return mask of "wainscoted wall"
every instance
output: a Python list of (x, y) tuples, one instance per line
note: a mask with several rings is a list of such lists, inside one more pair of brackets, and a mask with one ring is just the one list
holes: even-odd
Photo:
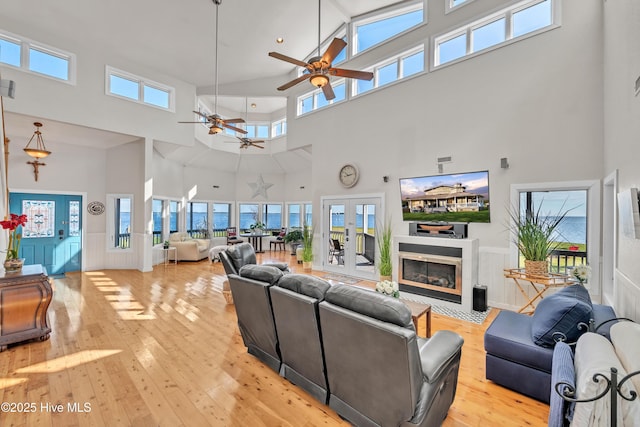
[(614, 297), (616, 314), (620, 317), (625, 317), (630, 318), (636, 321), (640, 321), (640, 287), (632, 282), (628, 277), (618, 270), (615, 271), (615, 292)]
[[(109, 251), (105, 250), (106, 246), (106, 240), (105, 233), (87, 233), (85, 237), (85, 250), (83, 259), (84, 271), (89, 271), (105, 269), (139, 269), (138, 256), (138, 251), (121, 251), (115, 250)], [(135, 232), (131, 237), (133, 248), (142, 247), (144, 240), (144, 235)]]

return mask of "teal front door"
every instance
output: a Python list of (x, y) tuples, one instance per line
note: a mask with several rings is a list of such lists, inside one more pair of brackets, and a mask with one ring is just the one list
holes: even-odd
[(25, 264), (42, 264), (50, 275), (57, 275), (72, 271), (79, 271), (81, 267), (82, 237), (82, 196), (70, 195), (19, 193), (10, 193), (10, 213), (27, 215), (27, 223), (22, 230), (22, 241), (20, 247), (20, 257), (25, 259)]

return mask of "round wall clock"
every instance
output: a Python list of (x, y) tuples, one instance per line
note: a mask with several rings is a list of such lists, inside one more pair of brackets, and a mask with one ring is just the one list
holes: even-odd
[(103, 213), (105, 209), (105, 208), (104, 204), (98, 201), (93, 201), (88, 204), (87, 209), (88, 212), (93, 215), (99, 215)]
[(339, 179), (341, 184), (346, 188), (350, 188), (354, 186), (358, 182), (359, 176), (359, 172), (357, 167), (353, 164), (346, 164), (341, 167), (339, 174)]

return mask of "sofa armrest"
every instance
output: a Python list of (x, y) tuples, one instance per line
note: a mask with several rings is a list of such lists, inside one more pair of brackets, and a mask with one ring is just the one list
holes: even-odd
[(423, 374), (428, 383), (432, 383), (438, 379), (440, 375), (447, 367), (450, 361), (458, 355), (464, 342), (463, 338), (459, 335), (451, 331), (442, 330), (437, 332), (420, 347), (420, 355)]

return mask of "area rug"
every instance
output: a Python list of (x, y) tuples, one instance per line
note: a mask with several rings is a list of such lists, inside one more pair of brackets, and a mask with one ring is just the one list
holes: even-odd
[(432, 312), (454, 318), (467, 321), (478, 324), (482, 324), (490, 312), (491, 308), (488, 308), (488, 310), (483, 312), (479, 311), (471, 311), (470, 313), (449, 308), (449, 307), (440, 306), (436, 306), (432, 305)]
[(348, 276), (337, 274), (326, 274), (323, 278), (323, 279), (328, 280), (330, 280), (345, 284), (354, 284), (359, 282), (363, 280), (361, 279), (360, 279)]
[[(475, 311), (467, 312), (450, 308), (446, 306), (442, 306), (436, 305), (431, 304), (431, 308), (433, 313), (466, 321), (478, 324), (482, 324), (490, 312), (491, 308), (488, 308), (487, 311)], [(403, 299), (410, 300), (415, 302), (424, 303), (424, 301), (412, 298), (406, 298), (405, 296), (406, 292), (401, 295), (401, 300)]]

